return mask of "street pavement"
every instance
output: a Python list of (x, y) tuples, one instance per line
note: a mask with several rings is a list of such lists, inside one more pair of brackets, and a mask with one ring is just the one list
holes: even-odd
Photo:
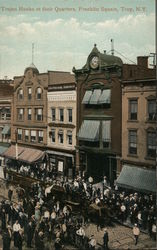
[[(135, 247), (135, 242), (134, 237), (132, 232), (132, 228), (127, 226), (121, 225), (117, 223), (116, 224), (114, 223), (112, 227), (108, 225), (107, 229), (109, 234), (109, 249), (115, 249), (119, 250), (124, 249), (143, 249), (141, 250), (148, 249), (157, 249), (156, 244), (156, 242), (151, 239), (150, 238), (148, 234), (141, 232), (139, 238), (138, 244)], [(84, 227), (86, 235), (86, 236), (90, 237), (93, 234), (97, 242), (97, 249), (103, 245), (103, 240), (104, 228), (101, 230), (97, 231), (97, 225), (91, 223)], [(2, 200), (2, 198), (7, 198), (7, 195), (8, 191), (6, 187), (4, 182), (0, 180), (0, 200)], [(65, 250), (73, 250), (77, 249), (72, 246), (66, 246)], [(16, 193), (14, 190), (13, 197), (13, 201), (15, 201), (16, 203), (17, 198)], [(2, 238), (0, 234), (0, 250), (2, 249)], [(13, 247), (13, 243), (12, 241), (11, 250), (16, 250), (18, 249)], [(29, 250), (29, 248), (27, 248), (24, 244), (23, 250)], [(51, 249), (53, 250), (54, 248), (53, 244), (52, 243)]]

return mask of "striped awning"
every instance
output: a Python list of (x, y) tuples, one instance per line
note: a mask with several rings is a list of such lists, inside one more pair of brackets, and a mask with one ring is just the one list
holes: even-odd
[(99, 104), (105, 104), (110, 103), (111, 99), (111, 89), (104, 89), (102, 92), (102, 93), (98, 101)]
[(128, 165), (124, 165), (120, 174), (116, 182), (117, 186), (128, 189), (130, 189), (143, 192), (156, 192), (156, 174), (155, 170), (146, 169)]
[(94, 142), (95, 141), (99, 141), (99, 133), (100, 121), (92, 120), (84, 120), (78, 133), (78, 138), (79, 140), (90, 141)]
[(7, 158), (16, 159), (16, 155), (18, 156), (17, 158), (20, 162), (21, 161), (29, 163), (33, 163), (43, 159), (45, 155), (45, 152), (42, 151), (37, 149), (29, 148), (18, 146), (17, 145), (17, 149), (15, 145), (12, 145), (1, 155)]
[(10, 126), (9, 125), (5, 125), (2, 131), (2, 134), (5, 135), (10, 135)]
[(90, 100), (92, 94), (92, 90), (87, 90), (85, 93), (84, 98), (83, 96), (82, 104), (88, 104)]
[(102, 124), (102, 140), (105, 142), (110, 142), (111, 140), (111, 121), (109, 120), (105, 120), (107, 121), (103, 121)]
[(98, 104), (98, 101), (101, 94), (101, 89), (95, 89), (93, 92), (89, 102), (89, 104)]

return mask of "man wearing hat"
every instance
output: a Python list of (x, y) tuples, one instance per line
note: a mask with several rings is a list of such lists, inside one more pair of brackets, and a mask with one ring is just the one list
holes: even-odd
[(104, 249), (107, 250), (108, 250), (108, 243), (109, 239), (107, 229), (106, 227), (104, 230), (103, 243), (104, 241)]
[(135, 238), (135, 245), (137, 245), (138, 239), (140, 233), (139, 226), (138, 228), (137, 224), (134, 224), (133, 230), (133, 234)]

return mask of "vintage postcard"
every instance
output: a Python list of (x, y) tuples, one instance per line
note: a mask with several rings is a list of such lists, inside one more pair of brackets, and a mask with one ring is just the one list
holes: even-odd
[(0, 249), (9, 250), (20, 249), (52, 250), (71, 249), (95, 250), (106, 249), (156, 249), (156, 122), (157, 118), (156, 105), (156, 85), (157, 79), (156, 56), (156, 21), (157, 1), (153, 0), (23, 0), (0, 0), (0, 159)]

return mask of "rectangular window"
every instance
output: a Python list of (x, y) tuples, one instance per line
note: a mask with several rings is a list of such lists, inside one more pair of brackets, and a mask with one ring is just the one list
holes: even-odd
[(64, 109), (60, 108), (59, 111), (59, 119), (62, 123), (64, 120)]
[(19, 100), (23, 99), (23, 89), (20, 89), (18, 93), (18, 99), (21, 99)]
[(68, 145), (72, 145), (72, 131), (67, 131), (67, 135)]
[(147, 156), (150, 157), (155, 158), (156, 156), (156, 133), (154, 132), (147, 132)]
[(28, 99), (30, 100), (32, 97), (32, 88), (30, 86), (28, 89)]
[(18, 140), (22, 140), (22, 129), (18, 129), (17, 132), (17, 138)]
[(148, 100), (148, 119), (151, 121), (155, 121), (156, 117), (156, 100), (154, 99), (152, 100)]
[(72, 109), (70, 107), (68, 110), (68, 122), (72, 122)]
[(52, 143), (55, 143), (55, 129), (52, 129), (51, 133), (52, 131), (52, 138), (51, 136)]
[(32, 114), (32, 109), (30, 107), (28, 110), (28, 120), (31, 120)]
[(129, 100), (129, 119), (132, 120), (137, 120), (137, 114), (138, 104), (137, 99), (132, 99), (134, 100)]
[(43, 142), (43, 131), (38, 131), (38, 142), (41, 143)]
[(36, 131), (35, 130), (31, 130), (31, 142), (35, 142), (36, 140)]
[(22, 109), (17, 109), (18, 117), (19, 122), (20, 121), (23, 120), (24, 116), (24, 109), (20, 108)]
[(55, 108), (51, 108), (52, 116), (52, 121), (55, 121), (56, 119), (56, 112)]
[(135, 130), (130, 130), (129, 133), (129, 154), (133, 154), (136, 155), (137, 153), (137, 131)]
[(37, 89), (37, 99), (41, 99), (41, 94), (42, 92), (40, 87), (38, 88)]
[(63, 132), (64, 131), (60, 130), (59, 129), (58, 136), (59, 143), (63, 144)]
[(38, 121), (42, 121), (43, 119), (43, 109), (39, 108), (40, 109), (35, 109), (36, 117), (37, 122)]
[(29, 140), (29, 130), (25, 130), (25, 141), (28, 142)]

